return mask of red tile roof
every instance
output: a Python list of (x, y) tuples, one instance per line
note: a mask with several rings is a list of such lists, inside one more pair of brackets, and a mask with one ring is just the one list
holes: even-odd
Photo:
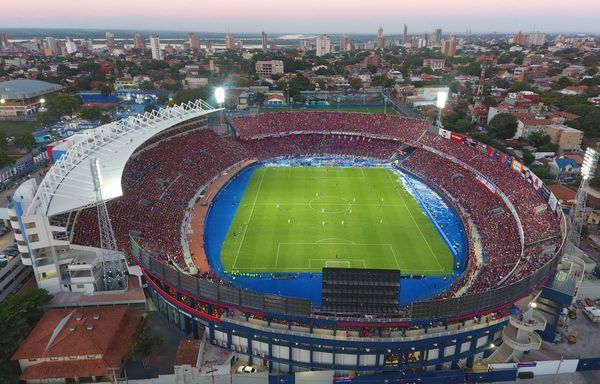
[(575, 200), (576, 195), (576, 191), (566, 186), (556, 184), (558, 185), (549, 185), (548, 187), (550, 190), (559, 201), (562, 201)]
[(73, 378), (77, 377), (104, 376), (108, 376), (111, 372), (105, 361), (101, 359), (96, 359), (92, 360), (79, 360), (50, 362), (46, 362), (30, 366), (21, 374), (21, 380), (40, 380), (56, 378)]
[(194, 340), (183, 340), (180, 342), (175, 361), (175, 366), (188, 364), (196, 367), (199, 351), (201, 340), (196, 339)]
[[(124, 305), (114, 307), (91, 307), (56, 309), (51, 309), (45, 314), (13, 356), (12, 360), (44, 359), (46, 360), (28, 367), (24, 375), (40, 375), (44, 372), (63, 372), (64, 377), (73, 377), (92, 376), (91, 372), (106, 367), (119, 368), (126, 354), (141, 321), (140, 313), (130, 310)], [(46, 361), (52, 358), (67, 358), (71, 356), (82, 356), (85, 360), (77, 360), (75, 364), (68, 364), (76, 361)], [(82, 369), (86, 367), (90, 369), (90, 374), (81, 374)], [(95, 314), (99, 315), (99, 319), (94, 319)], [(93, 355), (101, 358), (88, 357)], [(33, 369), (36, 365), (41, 367)]]
[(554, 120), (550, 119), (523, 119), (522, 121), (525, 126), (535, 126), (552, 125)]

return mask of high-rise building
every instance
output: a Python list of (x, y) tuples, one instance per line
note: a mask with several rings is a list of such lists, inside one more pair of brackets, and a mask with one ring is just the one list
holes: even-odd
[(0, 49), (4, 50), (4, 49), (8, 48), (9, 44), (7, 36), (5, 33), (0, 33)]
[(377, 36), (377, 40), (376, 45), (377, 49), (384, 49), (385, 47), (385, 43), (384, 32), (383, 27), (380, 26), (378, 29)]
[(115, 45), (114, 38), (114, 34), (110, 32), (106, 32), (105, 36), (106, 38), (106, 45), (108, 50), (110, 50), (114, 49)]
[(340, 34), (339, 37), (339, 49), (340, 51), (344, 51), (347, 50), (346, 43), (346, 35), (344, 34)]
[(513, 37), (513, 44), (521, 45), (525, 45), (527, 42), (527, 36), (520, 31)]
[(428, 37), (428, 46), (440, 46), (442, 41), (442, 30), (438, 28)]
[(134, 35), (134, 49), (140, 50), (144, 50), (145, 49), (145, 45), (143, 37), (138, 33), (137, 33), (135, 34)]
[(200, 41), (195, 34), (196, 33), (190, 32), (188, 35), (188, 42), (193, 53), (196, 55), (199, 53), (201, 48)]
[(163, 58), (162, 52), (161, 50), (160, 41), (159, 37), (150, 36), (149, 41), (150, 39), (150, 47), (152, 54), (152, 59), (155, 60), (162, 60)]
[(527, 39), (527, 41), (529, 45), (544, 45), (546, 41), (546, 37), (545, 34), (541, 33), (537, 32), (539, 33), (534, 33), (529, 35)]
[(233, 35), (232, 35), (228, 33), (228, 34), (225, 35), (225, 48), (229, 50), (231, 50), (235, 49), (235, 41)]
[(262, 51), (265, 52), (268, 50), (267, 38), (267, 34), (263, 31), (261, 34), (262, 42)]
[(451, 37), (450, 39), (444, 41), (442, 45), (442, 49), (441, 50), (443, 55), (449, 57), (453, 57), (457, 54), (456, 53), (457, 42), (455, 37)]
[(58, 44), (55, 38), (53, 37), (47, 37), (46, 40), (45, 49), (46, 47), (49, 51), (50, 52), (46, 51), (46, 53), (50, 53), (50, 55), (54, 55), (59, 53)]
[(403, 44), (406, 44), (408, 41), (408, 33), (407, 35), (408, 29), (406, 24), (404, 24), (403, 37)]
[(282, 60), (271, 60), (269, 61), (257, 61), (255, 65), (257, 75), (262, 78), (267, 78), (277, 74), (284, 74), (284, 64)]
[(73, 38), (68, 37), (65, 43), (65, 47), (68, 55), (69, 54), (70, 55), (76, 53), (78, 49), (77, 50), (77, 46), (72, 39)]
[(324, 35), (316, 38), (316, 55), (319, 56), (323, 56), (327, 55), (331, 53), (331, 43), (330, 39), (328, 35)]

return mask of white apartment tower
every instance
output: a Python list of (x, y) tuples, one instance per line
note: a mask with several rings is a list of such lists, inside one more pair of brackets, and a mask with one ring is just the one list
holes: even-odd
[(316, 40), (316, 55), (320, 57), (320, 56), (324, 56), (331, 53), (331, 41), (328, 35), (322, 35), (324, 36), (317, 37)]
[(163, 57), (160, 45), (160, 41), (159, 37), (150, 36), (149, 41), (150, 39), (150, 46), (153, 60), (163, 60)]

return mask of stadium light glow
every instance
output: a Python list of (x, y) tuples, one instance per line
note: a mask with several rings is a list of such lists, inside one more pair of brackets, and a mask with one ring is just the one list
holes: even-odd
[(445, 107), (448, 97), (448, 93), (446, 92), (438, 92), (437, 96), (436, 105), (438, 108), (442, 109)]
[(5, 104), (6, 100), (3, 98), (0, 99), (0, 104)]
[(223, 87), (219, 87), (215, 89), (215, 97), (216, 101), (218, 104), (222, 104), (225, 100), (225, 91)]
[(44, 104), (46, 102), (45, 98), (41, 98), (40, 101), (41, 104)]
[(594, 176), (597, 167), (599, 154), (598, 152), (591, 148), (588, 148), (585, 153), (585, 154), (581, 170), (582, 179), (586, 180)]

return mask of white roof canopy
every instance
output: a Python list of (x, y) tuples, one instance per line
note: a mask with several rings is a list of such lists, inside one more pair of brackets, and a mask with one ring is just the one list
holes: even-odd
[(175, 125), (219, 110), (200, 100), (186, 104), (154, 111), (125, 119), (82, 132), (76, 135), (70, 148), (56, 161), (40, 184), (32, 203), (27, 210), (27, 215), (40, 214), (50, 216), (90, 206), (97, 204), (90, 164), (91, 159), (97, 159), (100, 173), (102, 197), (105, 201), (122, 195), (121, 180), (125, 164), (137, 148), (153, 136)]

